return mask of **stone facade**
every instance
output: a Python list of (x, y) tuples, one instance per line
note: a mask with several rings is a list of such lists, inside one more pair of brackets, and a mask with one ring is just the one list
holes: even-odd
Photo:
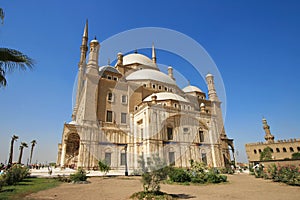
[(87, 49), (87, 35), (88, 29), (86, 24), (82, 40), (80, 61), (78, 65), (78, 82), (76, 98), (76, 102), (70, 123), (65, 123), (62, 136), (62, 141), (59, 145), (57, 164), (61, 166), (70, 166), (88, 168), (97, 167), (99, 160), (105, 160), (113, 169), (130, 171), (138, 169), (138, 160), (142, 157), (146, 159), (154, 154), (158, 154), (168, 164), (180, 167), (188, 167), (191, 160), (207, 163), (209, 166), (222, 167), (230, 165), (230, 150), (234, 151), (232, 139), (228, 139), (224, 130), (221, 107), (214, 84), (214, 77), (210, 73), (206, 77), (208, 89), (208, 96), (198, 88), (190, 85), (182, 89), (178, 87), (173, 76), (173, 70), (170, 66), (167, 74), (162, 73), (156, 65), (156, 53), (153, 45), (152, 50), (152, 60), (144, 55), (136, 53), (125, 55), (118, 52), (116, 66), (98, 66), (98, 57), (101, 44), (96, 40), (91, 40), (88, 60), (86, 60)]
[(270, 131), (270, 127), (267, 123), (266, 119), (263, 119), (263, 127), (265, 131), (265, 138), (266, 142), (249, 143), (245, 145), (246, 151), (248, 158), (249, 162), (252, 163), (260, 161), (260, 154), (266, 147), (270, 147), (272, 152), (272, 159), (278, 161), (287, 159), (291, 159), (293, 153), (298, 152), (300, 152), (300, 139), (289, 139), (274, 141), (274, 137), (271, 133)]

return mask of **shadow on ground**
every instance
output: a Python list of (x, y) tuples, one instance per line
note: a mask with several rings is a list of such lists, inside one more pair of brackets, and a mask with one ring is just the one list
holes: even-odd
[(187, 194), (169, 194), (173, 197), (183, 199), (187, 199), (196, 198), (196, 196), (194, 196)]

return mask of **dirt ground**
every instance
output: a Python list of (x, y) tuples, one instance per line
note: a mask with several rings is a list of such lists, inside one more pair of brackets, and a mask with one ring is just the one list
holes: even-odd
[[(254, 177), (247, 174), (237, 174), (235, 175), (228, 175), (229, 183), (202, 185), (189, 185), (191, 186), (177, 185), (161, 184), (162, 191), (172, 194), (176, 194), (180, 196), (180, 199), (195, 199), (216, 200), (220, 199), (225, 200), (239, 199), (256, 200), (295, 200), (300, 199), (300, 187), (289, 186), (281, 183), (275, 183), (269, 180), (257, 179)], [(75, 184), (65, 183), (58, 187), (36, 193), (30, 195), (25, 199), (46, 200), (54, 199), (57, 200), (116, 200), (129, 199), (130, 195), (138, 191), (142, 191), (142, 185), (140, 181), (140, 177), (95, 177), (87, 179), (92, 183), (88, 184)]]

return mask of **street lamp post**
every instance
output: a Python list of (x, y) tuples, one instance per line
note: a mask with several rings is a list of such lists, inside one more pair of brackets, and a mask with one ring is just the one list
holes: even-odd
[(128, 172), (127, 159), (127, 145), (126, 143), (124, 148), (125, 152), (125, 176), (128, 176)]

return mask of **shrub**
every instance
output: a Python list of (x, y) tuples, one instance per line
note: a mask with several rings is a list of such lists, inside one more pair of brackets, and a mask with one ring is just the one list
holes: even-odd
[(0, 175), (0, 192), (2, 189), (2, 187), (6, 185), (5, 175)]
[(231, 167), (227, 167), (227, 169), (225, 166), (224, 168), (220, 168), (220, 173), (225, 174), (234, 174), (234, 172), (232, 168)]
[(190, 182), (191, 180), (191, 178), (188, 172), (185, 170), (181, 168), (174, 168), (168, 173), (170, 174), (168, 174), (171, 181), (176, 182), (184, 183), (185, 182)]
[(205, 178), (206, 182), (211, 183), (217, 183), (226, 182), (227, 180), (227, 176), (218, 174), (213, 171), (209, 171), (205, 176)]
[(61, 182), (67, 182), (67, 183), (71, 182), (71, 181), (70, 177), (63, 175), (58, 175), (56, 179)]
[(29, 170), (29, 168), (16, 164), (17, 165), (13, 165), (10, 169), (9, 168), (4, 176), (5, 180), (7, 185), (14, 185), (21, 181), (25, 178), (30, 175)]
[(169, 168), (168, 168), (163, 160), (161, 160), (157, 153), (150, 158), (149, 156), (147, 159), (147, 168), (145, 164), (146, 164), (145, 160), (141, 156), (138, 162), (140, 164), (142, 171), (142, 180), (144, 191), (144, 192), (148, 193), (148, 192), (152, 193), (156, 193), (160, 191), (160, 182), (165, 179), (167, 178)]
[(171, 194), (170, 196), (169, 194), (158, 191), (159, 192), (149, 192), (141, 191), (143, 192), (138, 192), (133, 194), (130, 198), (132, 199), (143, 200), (169, 200), (176, 199), (178, 198), (173, 198)]
[(169, 173), (169, 179), (174, 182), (187, 183), (187, 182), (198, 183), (202, 183), (200, 184), (207, 183), (217, 183), (226, 182), (227, 180), (227, 176), (223, 175), (221, 175), (219, 170), (216, 168), (211, 168), (208, 170), (205, 164), (197, 162), (191, 161), (191, 169), (187, 170), (180, 168), (173, 168)]
[(297, 152), (295, 153), (292, 154), (292, 159), (300, 159), (300, 152)]
[(267, 172), (261, 172), (264, 174), (260, 177), (271, 179), (275, 182), (282, 182), (291, 185), (300, 186), (300, 169), (297, 167), (291, 165), (283, 166), (278, 166), (274, 164), (269, 166), (268, 167), (266, 171)]
[(110, 168), (110, 167), (105, 161), (101, 161), (101, 159), (98, 163), (100, 171), (105, 173), (105, 175), (109, 172)]
[(79, 168), (75, 174), (71, 174), (70, 176), (70, 180), (74, 182), (86, 181), (88, 177), (87, 178), (86, 173), (84, 169), (80, 168)]

